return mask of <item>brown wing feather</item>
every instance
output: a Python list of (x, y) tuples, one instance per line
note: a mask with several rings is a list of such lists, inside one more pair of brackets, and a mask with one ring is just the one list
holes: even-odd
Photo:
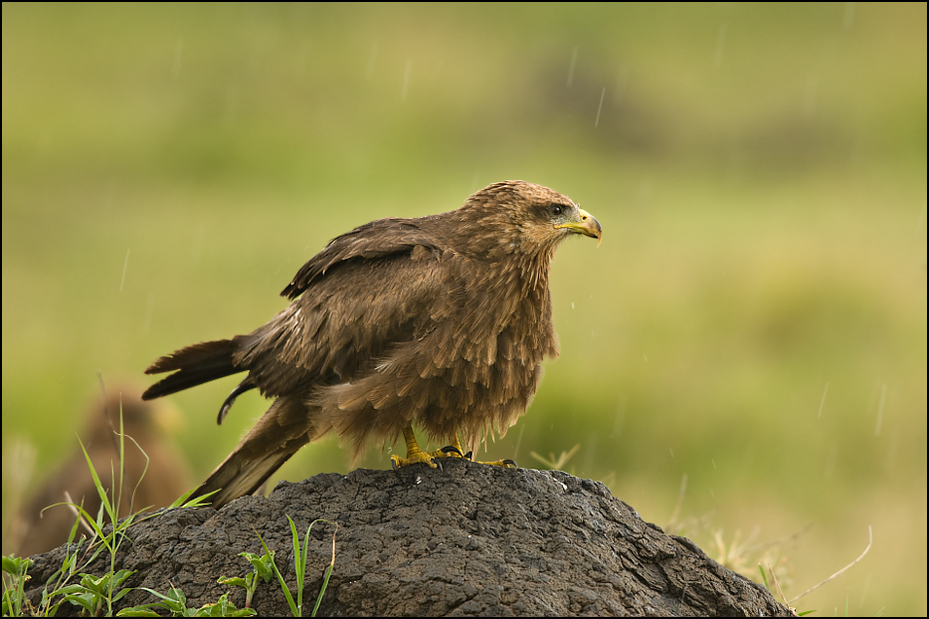
[(313, 281), (300, 297), (268, 323), (249, 335), (237, 337), (234, 359), (237, 367), (248, 368), (251, 378), (265, 395), (283, 395), (309, 386), (332, 384), (353, 380), (368, 370), (396, 344), (415, 340), (431, 328), (431, 319), (427, 310), (441, 294), (440, 255), (416, 247), (416, 251), (398, 252), (376, 258), (348, 260)]
[[(319, 387), (310, 401), (320, 409), (321, 418), (360, 451), (370, 439), (393, 440), (412, 422), (440, 441), (460, 433), (467, 442), (477, 439), (486, 431), (503, 433), (525, 409), (539, 382), (543, 357), (557, 355), (557, 344), (552, 325), (546, 275), (527, 283), (525, 278), (507, 276), (513, 264), (477, 260), (458, 254), (444, 255), (435, 266), (436, 287), (442, 292), (413, 314), (429, 318), (414, 332), (415, 337), (390, 341), (354, 373), (335, 384)], [(528, 270), (536, 265), (517, 265)]]
[(439, 250), (437, 239), (428, 229), (435, 229), (434, 220), (436, 215), (415, 219), (387, 218), (365, 224), (332, 240), (328, 245), (301, 268), (280, 295), (293, 300), (304, 292), (318, 278), (326, 274), (337, 266), (344, 265), (354, 259), (375, 259), (388, 256), (409, 255), (416, 246), (431, 250)]

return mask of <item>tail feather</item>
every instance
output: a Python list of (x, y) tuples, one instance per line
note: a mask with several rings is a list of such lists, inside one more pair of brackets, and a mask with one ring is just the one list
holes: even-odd
[(226, 459), (190, 497), (195, 498), (219, 490), (216, 494), (206, 500), (217, 510), (236, 498), (256, 492), (266, 480), (297, 451), (309, 442), (316, 439), (323, 433), (314, 423), (311, 412), (306, 408), (302, 397), (279, 397)]
[(238, 497), (252, 494), (259, 489), (272, 474), (297, 451), (280, 451), (259, 456), (253, 459), (242, 456), (237, 450), (226, 459), (191, 496), (191, 498), (201, 497), (215, 491), (219, 491), (205, 500), (218, 510)]
[(146, 370), (146, 374), (156, 374), (164, 372), (175, 372), (148, 388), (141, 397), (144, 401), (167, 395), (245, 370), (234, 365), (233, 356), (236, 348), (233, 340), (227, 339), (196, 344), (179, 350), (158, 359)]

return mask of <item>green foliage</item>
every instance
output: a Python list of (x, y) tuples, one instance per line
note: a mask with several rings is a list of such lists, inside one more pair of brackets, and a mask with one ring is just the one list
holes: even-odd
[(197, 609), (188, 608), (185, 594), (180, 590), (172, 586), (170, 593), (166, 595), (147, 588), (139, 588), (159, 597), (161, 601), (149, 604), (123, 609), (116, 616), (144, 616), (155, 617), (160, 616), (151, 609), (158, 608), (168, 611), (172, 617), (238, 617), (253, 616), (257, 613), (251, 608), (238, 609), (235, 605), (228, 601), (228, 593), (223, 594), (216, 603), (206, 604)]
[(230, 578), (222, 577), (217, 581), (221, 584), (227, 584), (231, 586), (240, 586), (246, 589), (246, 608), (250, 607), (253, 595), (257, 587), (259, 578), (265, 582), (269, 582), (274, 575), (273, 558), (270, 552), (260, 556), (253, 553), (243, 552), (238, 555), (247, 559), (253, 565), (253, 571), (243, 578), (237, 577)]
[(28, 569), (32, 564), (32, 560), (25, 558), (2, 556), (3, 585), (2, 612), (3, 617), (12, 616), (21, 616), (25, 582), (26, 582)]
[(116, 572), (109, 572), (98, 578), (86, 573), (80, 573), (80, 583), (62, 587), (56, 590), (54, 594), (63, 596), (64, 600), (82, 608), (85, 613), (91, 616), (98, 616), (103, 608), (107, 608), (107, 616), (112, 616), (112, 605), (127, 594), (131, 589), (122, 587), (125, 580), (135, 572), (123, 569)]
[[(134, 524), (155, 515), (142, 516), (142, 511), (134, 512), (120, 521), (118, 517), (125, 451), (122, 414), (120, 409), (119, 456), (119, 474), (112, 498), (103, 485), (87, 452), (82, 445), (88, 467), (101, 500), (101, 507), (95, 518), (86, 512), (82, 505), (70, 504), (78, 513), (66, 546), (66, 555), (61, 567), (48, 580), (39, 606), (24, 612), (24, 589), (32, 559), (4, 555), (2, 559), (3, 581), (2, 613), (4, 617), (37, 616), (54, 616), (63, 601), (79, 607), (88, 616), (113, 616), (113, 605), (134, 589), (122, 586), (135, 571), (125, 569), (115, 570), (115, 561), (121, 544), (128, 539), (128, 530)], [(295, 616), (302, 616), (303, 584), (310, 530), (315, 522), (326, 522), (334, 525), (331, 560), (313, 610), (315, 615), (326, 589), (335, 562), (335, 535), (338, 525), (327, 520), (315, 520), (307, 529), (302, 555), (294, 521), (288, 516), (293, 538), (298, 594), (296, 603), (273, 561), (273, 553), (265, 547), (266, 553), (261, 556), (246, 552), (239, 553), (251, 563), (253, 570), (244, 577), (220, 578), (219, 583), (246, 588), (246, 606), (240, 610), (228, 600), (228, 593), (223, 594), (216, 603), (208, 603), (196, 609), (189, 608), (184, 592), (173, 586), (167, 595), (144, 587), (138, 588), (158, 597), (160, 601), (121, 609), (116, 616), (160, 616), (153, 609), (160, 609), (181, 617), (235, 617), (252, 616), (256, 613), (250, 606), (259, 579), (267, 583), (276, 574)], [(99, 577), (79, 570), (105, 551), (110, 557), (110, 570)], [(178, 499), (171, 507), (193, 508), (202, 506), (204, 497), (188, 502), (191, 491)], [(82, 537), (75, 542), (76, 533), (82, 523), (93, 531), (93, 538), (88, 542)], [(106, 524), (113, 526), (109, 534), (103, 530)]]
[(271, 568), (277, 577), (294, 617), (302, 617), (303, 601), (303, 591), (309, 541), (309, 536), (313, 526), (318, 522), (324, 522), (334, 526), (332, 541), (332, 558), (324, 573), (323, 582), (315, 603), (311, 616), (315, 617), (324, 594), (334, 567), (335, 557), (335, 535), (338, 529), (338, 524), (324, 519), (317, 519), (310, 523), (305, 534), (302, 553), (298, 534), (295, 524), (288, 514), (288, 519), (292, 534), (296, 577), (297, 595), (296, 602), (285, 580), (273, 560), (274, 553), (267, 546), (262, 538), (258, 535), (266, 554), (269, 559)]

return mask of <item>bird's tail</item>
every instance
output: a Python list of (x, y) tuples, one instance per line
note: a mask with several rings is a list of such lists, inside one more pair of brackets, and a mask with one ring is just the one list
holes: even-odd
[(240, 454), (238, 449), (226, 459), (190, 497), (192, 499), (218, 491), (204, 500), (217, 510), (239, 497), (249, 495), (257, 491), (272, 474), (292, 456), (296, 449), (262, 454), (258, 454), (253, 458), (248, 458)]
[(214, 491), (219, 491), (205, 500), (217, 510), (238, 497), (251, 494), (258, 490), (265, 481), (298, 450), (312, 440), (319, 437), (321, 433), (316, 430), (301, 397), (283, 397), (277, 399), (236, 448), (194, 493), (190, 495), (191, 499), (203, 496)]
[(158, 359), (144, 372), (148, 374), (156, 374), (164, 372), (175, 372), (146, 389), (142, 397), (144, 401), (167, 395), (245, 370), (235, 366), (233, 357), (236, 347), (234, 340), (227, 339), (201, 343), (186, 347)]

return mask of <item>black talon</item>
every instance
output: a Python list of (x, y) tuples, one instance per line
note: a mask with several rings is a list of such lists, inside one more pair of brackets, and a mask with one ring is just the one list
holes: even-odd
[(469, 456), (464, 456), (460, 450), (454, 446), (450, 445), (442, 448), (439, 450), (443, 453), (447, 453), (454, 452), (460, 454), (458, 455), (464, 457), (468, 457)]
[(519, 468), (517, 464), (514, 460), (510, 459), (506, 459), (501, 462), (506, 466), (504, 467), (509, 468), (511, 464), (513, 468)]
[(470, 451), (466, 453), (468, 454), (465, 454), (464, 453), (463, 458), (473, 461), (473, 451)]

